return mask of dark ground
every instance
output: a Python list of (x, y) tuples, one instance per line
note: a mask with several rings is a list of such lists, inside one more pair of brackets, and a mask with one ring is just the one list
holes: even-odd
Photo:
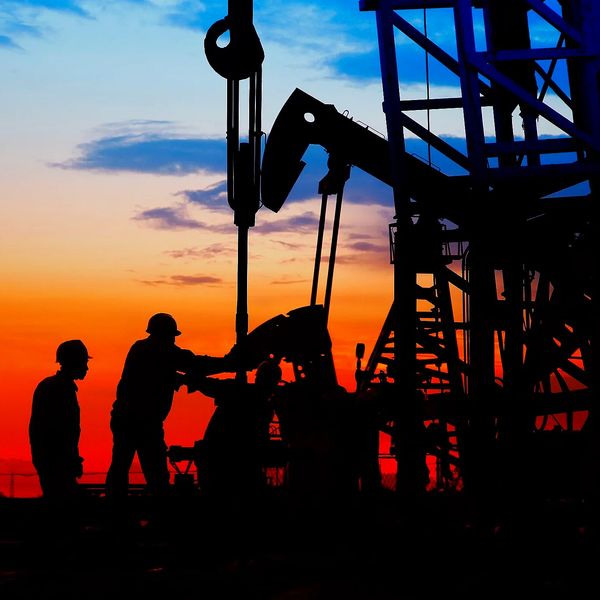
[(235, 525), (198, 496), (172, 497), (162, 520), (145, 522), (151, 515), (143, 497), (130, 498), (134, 518), (127, 530), (114, 526), (104, 497), (96, 495), (85, 500), (81, 529), (73, 536), (42, 536), (47, 521), (41, 499), (0, 499), (0, 599), (91, 599), (118, 597), (226, 599), (313, 600), (468, 598), (495, 599), (514, 597), (575, 599), (598, 597), (599, 556), (584, 507), (578, 502), (539, 503), (521, 526), (478, 522), (460, 494), (429, 494), (411, 509), (401, 507), (397, 497), (391, 492), (368, 502), (362, 500), (342, 513), (337, 509), (310, 512), (291, 508), (285, 498), (273, 496)]

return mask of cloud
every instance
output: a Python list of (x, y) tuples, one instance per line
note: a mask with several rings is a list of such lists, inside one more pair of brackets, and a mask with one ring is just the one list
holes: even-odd
[(389, 265), (389, 256), (390, 250), (387, 244), (364, 242), (365, 241), (346, 244), (340, 248), (336, 256), (336, 262), (343, 264), (358, 264)]
[(301, 249), (302, 248), (306, 246), (303, 244), (294, 243), (286, 242), (279, 240), (272, 240), (275, 241), (273, 242), (282, 246), (286, 249), (293, 250)]
[[(375, 26), (372, 16), (365, 14), (361, 21), (357, 2), (351, 4), (346, 0), (329, 0), (324, 7), (322, 3), (310, 2), (286, 1), (284, 9), (280, 0), (267, 0), (254, 6), (254, 25), (263, 45), (273, 43), (293, 48), (293, 55), (310, 55), (315, 57), (320, 69), (328, 67), (332, 76), (343, 76), (356, 79), (379, 79), (380, 75)], [(154, 2), (167, 10), (162, 20), (166, 25), (204, 32), (213, 24), (227, 15), (227, 3), (213, 9), (214, 3), (208, 3), (197, 0), (183, 0), (179, 2)], [(296, 29), (304, 33), (300, 36), (290, 36), (290, 21)]]
[(170, 276), (154, 280), (141, 280), (140, 282), (146, 285), (154, 286), (165, 285), (184, 287), (191, 286), (206, 285), (211, 286), (223, 284), (223, 279), (217, 277), (206, 275), (172, 275)]
[(186, 190), (175, 193), (178, 196), (183, 196), (188, 202), (206, 207), (213, 211), (232, 213), (227, 198), (227, 180), (222, 180), (203, 189), (197, 190)]
[(55, 163), (51, 166), (67, 169), (113, 172), (132, 172), (182, 176), (200, 172), (221, 173), (226, 169), (226, 141), (195, 137), (190, 138), (158, 133), (126, 133), (105, 137), (82, 144), (78, 148), (80, 154), (77, 158), (61, 163)]
[(374, 252), (378, 253), (383, 252), (388, 252), (388, 247), (368, 242), (355, 242), (346, 246), (354, 251), (363, 252)]
[(162, 207), (144, 210), (138, 213), (132, 217), (133, 220), (142, 222), (154, 228), (159, 229), (177, 230), (186, 229), (208, 229), (206, 224), (192, 218), (187, 215), (187, 209), (185, 205), (181, 204), (173, 207)]
[(18, 49), (20, 50), (23, 48), (17, 44), (13, 41), (13, 39), (8, 36), (4, 35), (0, 35), (0, 48), (14, 49)]
[[(161, 175), (182, 176), (201, 172), (207, 174), (223, 175), (226, 170), (226, 139), (187, 137), (175, 132), (178, 125), (169, 121), (157, 121), (133, 120), (123, 123), (111, 123), (102, 127), (108, 134), (78, 146), (79, 156), (70, 160), (50, 165), (58, 168), (108, 172), (131, 172)], [(317, 198), (319, 182), (327, 173), (327, 153), (321, 146), (309, 145), (303, 158), (306, 165), (292, 189), (287, 202)], [(388, 207), (393, 205), (391, 188), (363, 171), (358, 167), (354, 167), (344, 193), (344, 201), (359, 204), (377, 204)], [(226, 190), (226, 181), (222, 179), (210, 186), (202, 189), (180, 191), (176, 194), (190, 203), (206, 207), (213, 211), (229, 212)], [(427, 155), (427, 147), (424, 142), (410, 138), (406, 140), (407, 152), (423, 157)], [(457, 171), (450, 161), (434, 151), (434, 162), (437, 168)], [(456, 146), (465, 145), (461, 141), (446, 138), (448, 142)], [(270, 173), (263, 173), (263, 177), (271, 177)]]
[(348, 234), (348, 239), (353, 240), (369, 240), (374, 239), (372, 235), (364, 233), (357, 232), (353, 232)]
[(306, 233), (307, 232), (314, 233), (318, 226), (318, 218), (315, 213), (309, 212), (303, 214), (257, 225), (251, 230), (258, 234), (270, 234), (280, 232)]
[(236, 249), (228, 245), (219, 243), (215, 243), (203, 248), (187, 248), (179, 250), (175, 250), (165, 251), (165, 254), (175, 259), (188, 258), (197, 258), (210, 259), (222, 256), (236, 255)]
[(273, 280), (269, 283), (276, 285), (287, 285), (304, 284), (308, 282), (310, 280), (306, 279), (290, 280), (285, 279), (281, 279), (279, 280)]
[[(365, 259), (354, 254), (345, 254), (341, 249), (336, 255), (336, 264), (342, 265), (346, 265), (363, 264)], [(321, 262), (329, 263), (329, 256), (323, 256)]]
[(52, 11), (71, 13), (80, 16), (88, 16), (88, 12), (82, 7), (83, 3), (77, 0), (4, 0), (8, 8), (21, 8), (28, 7), (36, 9), (42, 9)]
[(0, 9), (0, 48), (11, 49), (23, 49), (16, 39), (23, 37), (41, 37), (45, 29), (43, 22), (43, 13), (48, 11), (74, 15), (78, 17), (89, 18), (90, 14), (82, 7), (82, 2), (74, 0), (3, 0)]
[(164, 23), (171, 26), (189, 29), (196, 31), (205, 31), (217, 20), (223, 18), (227, 12), (226, 2), (222, 7), (220, 11), (211, 8), (214, 3), (207, 3), (197, 0), (184, 0), (177, 2), (171, 2), (167, 13), (163, 19)]
[[(382, 252), (378, 252), (377, 254), (372, 254), (365, 256), (364, 254), (360, 255), (353, 253), (347, 253), (347, 250), (340, 248), (337, 253), (335, 261), (336, 265), (363, 265), (368, 264), (372, 266), (374, 265), (389, 264), (389, 262), (383, 262), (377, 258), (382, 257)], [(328, 264), (329, 262), (329, 256), (322, 256), (321, 262)]]
[(129, 119), (131, 120), (104, 123), (98, 130), (105, 132), (104, 137), (110, 137), (106, 134), (117, 136), (129, 135), (129, 136), (150, 134), (161, 135), (165, 137), (171, 134), (177, 126), (172, 120), (146, 119)]
[(204, 30), (219, 18), (223, 17), (227, 11), (227, 7), (221, 10), (211, 9), (213, 3), (206, 3), (199, 0), (97, 0), (93, 2), (82, 0), (3, 0), (0, 9), (0, 33), (5, 33), (9, 41), (3, 41), (0, 36), (0, 47), (20, 47), (8, 31), (12, 31), (15, 36), (26, 34), (42, 35), (45, 28), (43, 24), (44, 13), (49, 12), (59, 13), (84, 18), (94, 18), (94, 10), (98, 7), (113, 4), (118, 7), (123, 4), (136, 5), (154, 12), (158, 21), (168, 26), (181, 27), (198, 31)]
[(373, 80), (380, 80), (379, 52), (376, 48), (359, 53), (350, 53), (335, 57), (329, 62), (339, 76), (344, 76), (350, 78), (359, 80), (363, 82)]

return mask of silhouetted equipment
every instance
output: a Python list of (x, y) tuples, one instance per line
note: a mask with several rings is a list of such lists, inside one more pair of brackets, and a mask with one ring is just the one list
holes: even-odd
[[(228, 0), (228, 16), (213, 24), (207, 32), (204, 45), (207, 60), (214, 70), (227, 80), (227, 188), (228, 202), (234, 213), (234, 221), (238, 231), (237, 300), (235, 329), (237, 342), (241, 342), (248, 331), (247, 283), (248, 231), (255, 223), (255, 215), (260, 205), (262, 78), (262, 64), (264, 53), (253, 23), (253, 0)], [(240, 81), (248, 78), (248, 128), (247, 141), (240, 141)], [(217, 41), (228, 33), (228, 44), (219, 45)], [(246, 380), (246, 372), (242, 368), (237, 374), (238, 379)]]
[[(236, 344), (227, 356), (233, 361), (242, 360), (246, 370), (252, 370), (258, 367), (266, 360), (272, 358), (277, 362), (281, 360), (291, 364), (294, 376), (294, 381), (286, 383), (286, 397), (298, 395), (300, 404), (305, 398), (308, 407), (307, 393), (317, 405), (320, 394), (339, 390), (332, 353), (332, 345), (326, 323), (323, 305), (301, 307), (276, 316), (259, 325), (245, 336), (242, 348)], [(290, 438), (281, 431), (278, 427), (294, 427), (284, 415), (282, 422), (280, 409), (278, 426), (271, 436), (271, 442), (264, 456), (264, 468), (284, 468), (288, 463)], [(170, 460), (177, 462), (192, 459), (200, 469), (203, 449), (203, 440), (199, 440), (191, 447), (174, 446), (169, 449)], [(203, 373), (189, 372), (184, 380), (189, 392), (193, 392), (201, 388)], [(312, 424), (316, 427), (322, 415), (317, 411), (311, 415)], [(286, 411), (287, 405), (285, 401), (277, 406)]]
[[(197, 456), (196, 446), (192, 447), (186, 447), (174, 445), (169, 447), (167, 453), (168, 458), (175, 471), (174, 479), (173, 483), (175, 488), (178, 492), (187, 494), (197, 492), (197, 487), (194, 475), (190, 470)], [(181, 462), (185, 462), (183, 469), (179, 466)]]
[[(328, 154), (328, 172), (318, 183), (321, 204), (310, 305), (270, 319), (245, 336), (242, 326), (232, 353), (248, 371), (269, 355), (293, 363), (295, 381), (281, 387), (278, 429), (284, 450), (277, 460), (292, 474), (292, 445), (316, 470), (312, 475), (297, 462), (294, 478), (301, 495), (319, 481), (319, 466), (327, 464), (347, 473), (334, 487), (351, 493), (357, 480), (375, 489), (381, 480), (373, 458), (386, 453), (378, 440), (386, 440), (397, 463), (396, 490), (402, 497), (415, 498), (429, 488), (461, 490), (484, 510), (504, 503), (510, 511), (523, 499), (600, 497), (597, 380), (592, 348), (599, 328), (594, 301), (599, 236), (592, 204), (597, 201), (600, 143), (600, 4), (576, 0), (548, 3), (537, 0), (361, 0), (360, 11), (375, 13), (387, 137), (297, 88), (274, 120), (258, 170), (260, 146), (239, 147), (232, 101), (229, 107), (229, 197), (238, 225), (251, 225), (259, 202), (274, 212), (280, 211), (303, 170), (308, 145), (320, 145)], [(356, 345), (356, 391), (350, 394), (338, 385), (327, 327), (342, 200), (353, 166), (390, 186), (394, 204), (389, 233), (394, 298), (365, 366), (363, 344)], [(424, 55), (426, 98), (406, 100), (400, 94), (403, 64), (397, 59), (402, 37), (401, 52)], [(317, 300), (327, 201), (330, 194), (337, 195), (324, 303)], [(432, 128), (431, 115), (450, 112), (464, 131), (465, 147)], [(210, 63), (230, 80), (230, 98), (238, 98), (233, 82), (250, 71), (242, 65), (239, 73), (227, 69), (228, 55), (213, 48)], [(435, 43), (429, 33), (436, 23), (455, 34), (455, 53)], [(456, 96), (432, 98), (430, 75), (434, 72), (448, 90), (454, 80)], [(259, 100), (251, 102), (251, 143), (260, 138)], [(250, 65), (263, 61), (251, 29), (246, 29)], [(426, 152), (426, 160), (407, 151), (408, 135)], [(427, 455), (436, 459), (435, 479), (430, 480), (424, 467)], [(207, 38), (209, 46), (220, 31), (235, 31), (225, 20)], [(534, 40), (533, 27), (544, 26), (546, 41)], [(422, 30), (413, 25), (414, 10), (423, 10)], [(342, 453), (325, 453), (326, 438)], [(414, 111), (426, 116), (427, 127), (411, 116)], [(237, 197), (250, 198), (242, 211)], [(251, 12), (245, 4), (246, 22), (251, 24)]]
[[(146, 570), (148, 591), (172, 581), (156, 575), (156, 551), (174, 556), (165, 574), (187, 555), (184, 572), (197, 583), (231, 584), (228, 568), (216, 577), (198, 569), (216, 545), (238, 546), (252, 531), (259, 560), (263, 549), (278, 571), (242, 571), (235, 584), (253, 583), (282, 582), (282, 569), (303, 584), (314, 582), (298, 569), (318, 563), (318, 586), (332, 590), (341, 575), (341, 589), (356, 596), (401, 562), (404, 576), (388, 595), (423, 594), (423, 576), (439, 574), (426, 584), (432, 596), (508, 595), (528, 574), (526, 591), (537, 589), (543, 569), (559, 594), (573, 583), (577, 597), (594, 585), (600, 484), (598, 372), (592, 360), (599, 316), (595, 301), (599, 235), (593, 205), (598, 199), (600, 157), (600, 1), (580, 0), (359, 0), (360, 10), (374, 13), (377, 27), (387, 139), (297, 88), (275, 119), (260, 163), (261, 64), (265, 54), (252, 24), (252, 0), (229, 0), (229, 15), (207, 30), (205, 53), (214, 70), (227, 79), (228, 199), (238, 231), (238, 293), (235, 344), (226, 358), (239, 364), (235, 385), (247, 389), (246, 374), (266, 360), (291, 363), (294, 377), (269, 397), (275, 412), (261, 468), (284, 474), (272, 480), (291, 492), (292, 516), (273, 503), (251, 503), (236, 517), (222, 510), (196, 521), (190, 547), (145, 537), (150, 559), (147, 569), (135, 560), (134, 590), (139, 591), (140, 576)], [(354, 165), (392, 188), (394, 216), (389, 231), (394, 297), (366, 366), (364, 343), (356, 344), (356, 392), (349, 393), (338, 384), (328, 323), (342, 196)], [(310, 143), (322, 146), (329, 153), (328, 172), (317, 184), (322, 199), (310, 304), (276, 316), (247, 333), (247, 237), (261, 202), (275, 212), (281, 210), (304, 166), (303, 156)], [(198, 493), (190, 466), (202, 469), (205, 439), (190, 447), (170, 446), (168, 453), (180, 492)], [(425, 57), (426, 98), (406, 100), (400, 97), (402, 70), (396, 45), (405, 53), (415, 50)], [(337, 194), (325, 303), (317, 303), (317, 292), (328, 195)], [(380, 440), (387, 437), (397, 465), (396, 490), (404, 504), (381, 495)], [(451, 110), (464, 127), (465, 149), (432, 128), (431, 113)], [(249, 78), (249, 140), (239, 140), (239, 82)], [(215, 370), (205, 356), (202, 363), (184, 370), (183, 381), (192, 393)], [(285, 537), (304, 517), (298, 527), (307, 525), (308, 551), (326, 539), (316, 562)], [(446, 91), (454, 77), (456, 96), (432, 98), (429, 80), (434, 60)], [(263, 547), (263, 526), (283, 525), (275, 546)], [(428, 151), (426, 161), (406, 151), (407, 131)], [(432, 40), (446, 38), (454, 26), (454, 54)], [(533, 33), (540, 24), (557, 38), (555, 46)], [(439, 11), (445, 36), (428, 36)], [(352, 553), (331, 554), (341, 541), (352, 541)], [(428, 486), (459, 493), (422, 497)], [(414, 529), (424, 506), (429, 509), (427, 527)], [(371, 492), (378, 501), (354, 504), (357, 495)], [(21, 567), (10, 574), (27, 575), (26, 590), (31, 591), (30, 570)], [(341, 515), (344, 528), (320, 528)], [(413, 25), (415, 10), (423, 10), (422, 30)], [(435, 479), (431, 480), (426, 458), (436, 458)], [(407, 114), (424, 110), (427, 126)], [(114, 546), (93, 556), (100, 566)], [(87, 574), (98, 580), (85, 551)], [(198, 551), (197, 539), (208, 540), (207, 551)], [(106, 569), (122, 580), (122, 567)], [(167, 330), (178, 333), (175, 323), (166, 319)], [(216, 43), (228, 33), (229, 45)]]
[[(250, 78), (255, 73), (264, 60), (264, 52), (256, 31), (252, 23), (252, 1), (229, 1), (228, 16), (214, 23), (207, 31), (204, 44), (207, 60), (213, 69), (224, 78), (234, 80), (240, 80)], [(220, 46), (217, 41), (227, 33), (229, 31), (229, 39), (227, 44)]]
[[(321, 145), (337, 165), (357, 166), (393, 188), (395, 219), (390, 226), (391, 258), (394, 274), (394, 300), (365, 370), (361, 370), (359, 390), (378, 392), (385, 385), (386, 405), (394, 399), (380, 431), (390, 434), (398, 462), (397, 491), (411, 495), (422, 492), (422, 485), (414, 475), (423, 458), (406, 447), (406, 438), (418, 439), (423, 421), (438, 441), (426, 450), (451, 467), (457, 483), (485, 504), (500, 490), (543, 493), (546, 486), (556, 487), (549, 472), (579, 469), (589, 456), (600, 457), (595, 429), (597, 374), (592, 368), (592, 339), (597, 335), (598, 319), (593, 307), (598, 236), (592, 205), (598, 194), (600, 135), (600, 4), (571, 0), (556, 8), (537, 0), (515, 2), (455, 0), (362, 0), (360, 10), (375, 12), (388, 139), (298, 89), (293, 92), (274, 122), (264, 150), (261, 184), (263, 205), (279, 212), (305, 165), (302, 158), (309, 144)], [(415, 45), (402, 44), (402, 52), (418, 51), (425, 55), (428, 98), (408, 101), (401, 98), (396, 40), (401, 36)], [(408, 115), (414, 111), (439, 114), (450, 109), (461, 114), (467, 152)], [(453, 56), (427, 36), (427, 21), (442, 13), (445, 30), (454, 25), (457, 52)], [(430, 98), (429, 60), (456, 82), (459, 94), (452, 98)], [(556, 36), (557, 44), (546, 47), (532, 36), (531, 28), (540, 23)], [(428, 150), (427, 162), (405, 151), (407, 131)], [(416, 28), (402, 12), (422, 9), (426, 32)], [(417, 419), (412, 399), (423, 393), (423, 415)], [(571, 456), (578, 464), (555, 458)], [(564, 451), (538, 451), (553, 446)], [(523, 131), (514, 127), (517, 115)], [(431, 162), (433, 155), (444, 167)]]

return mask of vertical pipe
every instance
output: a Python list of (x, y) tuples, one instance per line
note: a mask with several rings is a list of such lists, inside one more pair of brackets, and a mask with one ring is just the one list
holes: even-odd
[[(238, 344), (242, 344), (248, 332), (248, 294), (247, 290), (248, 286), (248, 233), (249, 229), (247, 225), (243, 223), (238, 225), (238, 254), (237, 277), (237, 296), (236, 319), (235, 325), (236, 331), (236, 340)], [(236, 374), (236, 379), (242, 382), (246, 382), (247, 378), (247, 374), (245, 369), (242, 364)]]
[(259, 67), (255, 74), (254, 113), (253, 137), (254, 159), (254, 191), (256, 199), (256, 203), (259, 204), (260, 198), (261, 155), (262, 129), (262, 67)]
[(313, 274), (313, 279), (311, 293), (310, 305), (312, 306), (316, 305), (321, 261), (324, 231), (326, 216), (328, 194), (323, 192), (322, 197), (318, 231)]
[(235, 182), (236, 158), (239, 148), (239, 82), (235, 80), (227, 79), (227, 122), (226, 126), (227, 146), (227, 182), (228, 202), (231, 208), (235, 208), (235, 198), (236, 192), (234, 182)]
[[(211, 66), (227, 80), (227, 192), (229, 205), (234, 211), (234, 223), (238, 229), (237, 300), (235, 321), (236, 341), (242, 352), (248, 331), (248, 233), (255, 221), (255, 214), (260, 204), (260, 180), (262, 77), (261, 65), (264, 58), (264, 52), (253, 25), (253, 0), (228, 0), (228, 17), (216, 22), (208, 31), (205, 40), (205, 52)], [(249, 78), (248, 116), (248, 142), (240, 143), (240, 80)], [(218, 47), (217, 38), (229, 30), (229, 44), (224, 48)], [(241, 361), (236, 377), (240, 380), (246, 381), (245, 361)]]
[(333, 281), (335, 263), (338, 237), (339, 231), (343, 193), (343, 188), (337, 193), (336, 200), (336, 205), (332, 233), (331, 246), (328, 267), (328, 272), (325, 295), (324, 304), (325, 324), (327, 324), (329, 313)]

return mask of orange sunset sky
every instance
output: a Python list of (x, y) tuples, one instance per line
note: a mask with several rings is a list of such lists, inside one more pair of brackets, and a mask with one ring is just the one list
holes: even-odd
[[(125, 183), (119, 176), (91, 175), (85, 203), (78, 203), (64, 191), (66, 184), (60, 180), (72, 175), (57, 171), (53, 186), (45, 190), (43, 200), (35, 197), (36, 182), (13, 182), (14, 195), (30, 197), (28, 215), (6, 232), (15, 251), (14, 266), (5, 274), (2, 307), (6, 325), (2, 332), (3, 419), (0, 426), (4, 457), (28, 459), (27, 428), (32, 391), (39, 380), (57, 369), (53, 354), (60, 340), (82, 338), (93, 356), (87, 378), (78, 384), (82, 418), (81, 454), (86, 458), (86, 469), (105, 470), (110, 454), (109, 412), (126, 352), (133, 341), (144, 336), (148, 317), (159, 310), (173, 313), (182, 332), (177, 344), (201, 354), (223, 355), (235, 341), (234, 321), (236, 306), (236, 229), (226, 211), (214, 220), (224, 226), (221, 234), (190, 230), (156, 230), (139, 226), (122, 207), (132, 196), (146, 202), (155, 195), (157, 203), (182, 181), (160, 176), (144, 176)], [(391, 300), (391, 270), (386, 254), (366, 256), (342, 251), (337, 266), (330, 326), (340, 383), (353, 390), (354, 346), (360, 340), (371, 349)], [(309, 303), (315, 237), (307, 232), (282, 232), (275, 235), (256, 235), (250, 234), (249, 297), (250, 329), (275, 315)], [(198, 393), (190, 394), (182, 387), (166, 426), (168, 443), (188, 445), (201, 437), (213, 403)], [(318, 211), (317, 200), (300, 203), (275, 215), (262, 208), (257, 217), (257, 223), (291, 217), (295, 212)], [(385, 234), (385, 211), (376, 206), (363, 220), (363, 225)], [(346, 206), (345, 220), (358, 219), (355, 206)], [(108, 201), (115, 209), (109, 214), (99, 214), (98, 207)], [(201, 186), (200, 177), (191, 176), (189, 185)], [(185, 256), (173, 259), (172, 252), (183, 249)], [(208, 220), (212, 215), (202, 214), (198, 217)]]
[[(134, 340), (144, 337), (148, 317), (158, 310), (173, 313), (182, 332), (177, 344), (202, 354), (224, 355), (235, 341), (236, 279), (236, 229), (222, 186), (225, 176), (225, 81), (210, 69), (203, 54), (204, 30), (228, 11), (226, 1), (189, 13), (183, 2), (35, 2), (26, 7), (12, 0), (0, 18), (0, 59), (3, 71), (1, 172), (2, 328), (0, 455), (4, 471), (27, 469), (30, 459), (27, 432), (32, 393), (38, 381), (56, 371), (55, 348), (63, 339), (82, 338), (93, 357), (87, 378), (78, 384), (82, 423), (81, 449), (87, 471), (106, 471), (110, 458), (109, 413), (126, 353)], [(384, 131), (373, 16), (358, 13), (358, 3), (334, 3), (326, 10), (321, 4), (289, 3), (286, 15), (267, 2), (255, 4), (255, 23), (265, 50), (263, 127), (266, 134), (286, 98), (298, 87)], [(392, 273), (388, 255), (387, 227), (393, 216), (390, 193), (380, 185), (370, 189), (364, 177), (356, 192), (350, 182), (343, 211), (330, 320), (339, 383), (354, 390), (355, 344), (360, 341), (372, 348), (391, 301)], [(271, 317), (309, 303), (319, 207), (318, 181), (326, 173), (324, 151), (315, 151), (316, 166), (309, 168), (295, 197), (276, 214), (262, 208), (250, 233), (249, 318), (251, 329)], [(211, 400), (181, 388), (165, 426), (168, 444), (190, 445), (201, 436), (213, 408)], [(335, 62), (367, 51), (371, 61), (364, 73), (350, 74)]]
[[(87, 471), (106, 471), (110, 460), (109, 414), (125, 356), (133, 341), (144, 336), (148, 318), (155, 312), (171, 312), (183, 333), (177, 344), (201, 354), (224, 355), (235, 341), (236, 283), (236, 230), (225, 192), (226, 82), (208, 66), (202, 45), (207, 28), (227, 13), (227, 3), (174, 0), (37, 0), (29, 2), (5, 0), (0, 11), (0, 70), (4, 75), (0, 100), (0, 180), (2, 272), (0, 362), (2, 417), (0, 421), (0, 470), (30, 467), (27, 427), (33, 390), (40, 380), (56, 371), (55, 348), (64, 339), (81, 338), (93, 356), (87, 378), (78, 387), (82, 418), (81, 450)], [(374, 14), (360, 12), (358, 1), (315, 2), (266, 0), (254, 2), (254, 22), (264, 49), (262, 126), (266, 137), (280, 109), (296, 87), (379, 132), (386, 132)], [(354, 167), (345, 192), (329, 323), (339, 382), (350, 391), (354, 390), (355, 344), (364, 342), (368, 358), (392, 301), (392, 268), (389, 262), (388, 225), (394, 218), (391, 190)], [(284, 207), (276, 214), (262, 207), (250, 232), (249, 291), (249, 329), (272, 317), (309, 303), (319, 209), (318, 182), (326, 173), (326, 153), (312, 146), (305, 158), (307, 166)], [(190, 445), (201, 437), (213, 407), (210, 400), (181, 388), (166, 424), (167, 444)], [(401, 41), (400, 81), (402, 98), (424, 98), (424, 55), (412, 54)], [(461, 114), (448, 110), (427, 124), (435, 134), (457, 140), (465, 138)], [(442, 98), (460, 95), (458, 83), (433, 72), (428, 93)], [(455, 43), (444, 13), (427, 24), (437, 43)], [(242, 86), (242, 135), (244, 131), (246, 88)], [(423, 13), (416, 11), (412, 23), (423, 29)], [(323, 265), (320, 302), (323, 297), (326, 269)]]

